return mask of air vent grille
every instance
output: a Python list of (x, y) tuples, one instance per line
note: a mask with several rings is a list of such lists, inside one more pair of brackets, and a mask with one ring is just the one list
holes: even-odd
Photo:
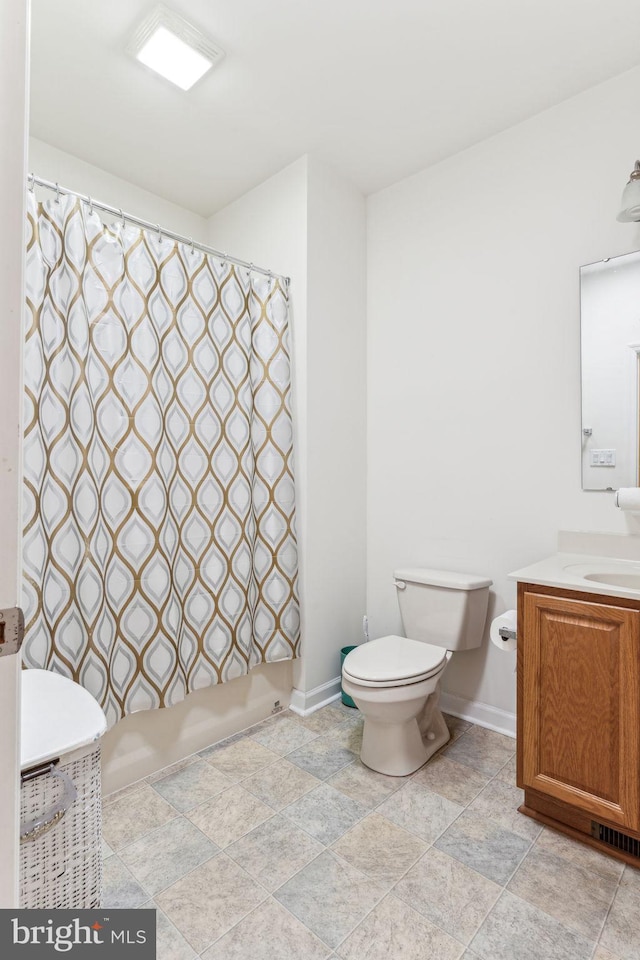
[(592, 837), (633, 857), (640, 859), (640, 840), (629, 836), (617, 830), (605, 826), (592, 820), (591, 831)]

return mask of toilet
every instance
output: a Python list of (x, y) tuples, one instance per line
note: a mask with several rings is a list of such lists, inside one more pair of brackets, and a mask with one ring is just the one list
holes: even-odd
[(343, 662), (342, 690), (354, 700), (364, 717), (361, 761), (372, 770), (391, 776), (406, 776), (418, 769), (451, 737), (439, 707), (440, 681), (453, 652), (480, 647), (485, 624), (491, 580), (476, 575), (418, 568), (402, 569), (393, 572), (405, 636), (388, 635), (363, 643), (348, 654)]

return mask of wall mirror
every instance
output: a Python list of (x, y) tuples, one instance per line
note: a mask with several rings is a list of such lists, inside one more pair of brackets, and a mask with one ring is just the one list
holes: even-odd
[(640, 449), (638, 434), (640, 395), (640, 251), (582, 266), (580, 270), (581, 316), (582, 452), (582, 488), (586, 490), (609, 490), (638, 485)]

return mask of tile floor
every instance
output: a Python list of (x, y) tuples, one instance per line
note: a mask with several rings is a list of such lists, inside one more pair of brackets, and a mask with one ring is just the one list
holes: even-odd
[(451, 742), (428, 764), (410, 778), (388, 778), (368, 770), (358, 759), (362, 725), (359, 714), (337, 702), (304, 719), (285, 712), (104, 799), (105, 907), (156, 907), (158, 927), (158, 960), (328, 960), (635, 960), (640, 957), (640, 872), (517, 814), (521, 793), (515, 786), (514, 740), (450, 717)]

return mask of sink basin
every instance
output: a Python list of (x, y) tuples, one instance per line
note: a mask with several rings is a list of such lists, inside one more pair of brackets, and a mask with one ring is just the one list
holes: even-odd
[(568, 564), (563, 568), (584, 580), (640, 592), (640, 563), (632, 561), (602, 559), (594, 562)]
[(621, 597), (640, 602), (640, 560), (636, 541), (625, 545), (626, 549), (633, 548), (630, 559), (575, 553), (559, 553), (509, 574), (510, 579), (516, 580), (520, 583), (541, 585), (561, 589), (614, 597)]
[(590, 573), (584, 575), (583, 579), (614, 586), (623, 587), (629, 589), (640, 590), (640, 573)]

